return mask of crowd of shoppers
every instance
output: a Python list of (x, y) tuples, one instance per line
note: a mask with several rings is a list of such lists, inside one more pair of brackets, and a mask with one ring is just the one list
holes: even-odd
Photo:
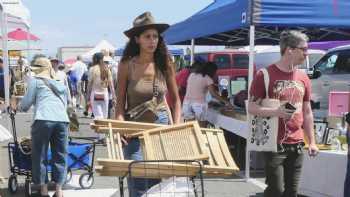
[[(124, 32), (128, 39), (121, 61), (118, 65), (110, 60), (105, 52), (100, 52), (93, 55), (91, 64), (88, 68), (79, 55), (69, 72), (56, 58), (49, 59), (43, 56), (36, 56), (31, 63), (29, 70), (35, 75), (28, 82), (28, 89), (19, 105), (13, 98), (11, 105), (12, 110), (27, 111), (34, 105), (34, 120), (31, 131), (32, 145), (32, 180), (34, 184), (40, 185), (40, 196), (48, 196), (47, 152), (50, 145), (52, 153), (52, 180), (56, 185), (55, 197), (63, 196), (62, 188), (67, 174), (67, 155), (69, 120), (66, 110), (68, 105), (74, 105), (77, 109), (84, 108), (84, 115), (88, 116), (89, 106), (95, 119), (102, 119), (111, 118), (110, 109), (115, 108), (115, 120), (123, 120), (163, 124), (176, 124), (182, 121), (197, 120), (201, 126), (205, 126), (206, 115), (208, 106), (206, 97), (209, 94), (229, 108), (233, 108), (232, 104), (218, 93), (215, 86), (215, 74), (218, 66), (213, 62), (195, 61), (192, 67), (184, 69), (176, 76), (174, 65), (170, 57), (165, 43), (161, 34), (168, 28), (168, 24), (156, 23), (151, 13), (146, 12), (134, 19), (132, 27)], [(264, 192), (265, 197), (297, 197), (299, 181), (303, 162), (304, 133), (308, 141), (308, 154), (315, 157), (318, 152), (313, 131), (313, 116), (310, 104), (311, 88), (310, 81), (306, 74), (298, 70), (297, 66), (305, 61), (307, 54), (307, 35), (297, 31), (283, 31), (280, 39), (281, 59), (266, 68), (270, 78), (266, 93), (264, 85), (262, 72), (258, 71), (253, 80), (249, 91), (248, 112), (252, 114), (265, 117), (274, 116), (279, 116), (279, 123), (277, 144), (278, 152), (265, 152), (265, 169), (267, 186)], [(155, 179), (128, 178), (129, 197), (140, 197), (152, 186), (156, 184), (161, 180)], [(131, 138), (123, 137), (125, 159), (132, 160), (143, 160), (141, 145), (138, 138)], [(268, 94), (269, 98), (279, 99), (282, 105), (271, 108), (261, 106), (261, 102)], [(4, 99), (4, 73), (1, 58), (0, 61), (0, 97)], [(344, 189), (344, 196), (350, 195), (350, 163), (348, 169)], [(138, 111), (139, 106), (146, 104), (151, 101), (157, 108)], [(296, 107), (296, 111), (290, 111), (285, 108), (286, 102)], [(346, 121), (350, 122), (350, 114)], [(15, 75), (10, 73), (10, 78)], [(168, 103), (166, 97), (168, 93)], [(348, 126), (348, 136), (350, 131)]]

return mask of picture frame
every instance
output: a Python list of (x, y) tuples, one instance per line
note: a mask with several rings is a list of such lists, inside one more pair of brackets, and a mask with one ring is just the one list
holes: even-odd
[(237, 94), (241, 91), (246, 89), (247, 85), (247, 81), (243, 78), (238, 78), (240, 79), (231, 80), (230, 83), (230, 92), (232, 96)]
[(329, 129), (328, 127), (327, 132), (325, 136), (325, 144), (327, 145), (331, 145), (332, 139), (333, 137), (338, 136), (339, 136), (340, 132), (338, 129), (330, 128)]
[(328, 123), (324, 121), (314, 121), (314, 129), (316, 144), (324, 144), (326, 140), (325, 138), (328, 126)]

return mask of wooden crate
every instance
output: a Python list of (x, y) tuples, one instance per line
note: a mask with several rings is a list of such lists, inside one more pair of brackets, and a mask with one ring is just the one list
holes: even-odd
[(143, 144), (144, 151), (144, 155), (147, 160), (205, 160), (209, 158), (208, 154), (204, 150), (204, 140), (197, 122), (188, 122), (188, 123), (156, 128), (155, 129), (145, 130), (142, 134), (141, 141)]

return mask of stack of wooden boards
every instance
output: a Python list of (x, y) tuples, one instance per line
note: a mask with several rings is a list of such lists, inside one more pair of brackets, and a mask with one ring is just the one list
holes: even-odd
[[(200, 128), (197, 122), (190, 122), (174, 125), (165, 125), (124, 121), (119, 121), (106, 119), (104, 120), (97, 120), (90, 126), (98, 133), (102, 133), (106, 134), (106, 141), (108, 153), (108, 159), (97, 159), (98, 165), (95, 170), (105, 176), (123, 176), (128, 173), (131, 160), (125, 160), (122, 148), (122, 141), (121, 136), (126, 136), (139, 139), (141, 144), (144, 160), (153, 161), (163, 161), (161, 162), (144, 162), (133, 164), (130, 171), (134, 177), (164, 178), (174, 176), (185, 176), (187, 177), (196, 176), (202, 165), (202, 171), (207, 176), (229, 176), (239, 170), (232, 157), (226, 144), (222, 130), (214, 129)], [(201, 166), (195, 162), (187, 163), (189, 162), (163, 162), (168, 160), (195, 160), (201, 162)]]

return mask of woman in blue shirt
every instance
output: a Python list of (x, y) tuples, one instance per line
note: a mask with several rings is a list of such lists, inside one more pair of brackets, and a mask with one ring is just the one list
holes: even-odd
[(31, 70), (35, 73), (35, 77), (29, 82), (27, 91), (18, 107), (18, 111), (28, 111), (33, 104), (34, 106), (34, 121), (31, 132), (32, 142), (32, 181), (36, 184), (41, 186), (41, 196), (49, 196), (47, 184), (48, 183), (47, 168), (48, 161), (47, 158), (47, 154), (49, 143), (52, 154), (52, 178), (56, 185), (56, 192), (54, 196), (58, 197), (62, 197), (62, 186), (66, 179), (66, 169), (67, 165), (66, 160), (67, 155), (69, 118), (66, 112), (67, 105), (68, 91), (67, 87), (62, 83), (55, 80), (55, 73), (49, 60), (44, 57), (37, 57), (31, 66)]

